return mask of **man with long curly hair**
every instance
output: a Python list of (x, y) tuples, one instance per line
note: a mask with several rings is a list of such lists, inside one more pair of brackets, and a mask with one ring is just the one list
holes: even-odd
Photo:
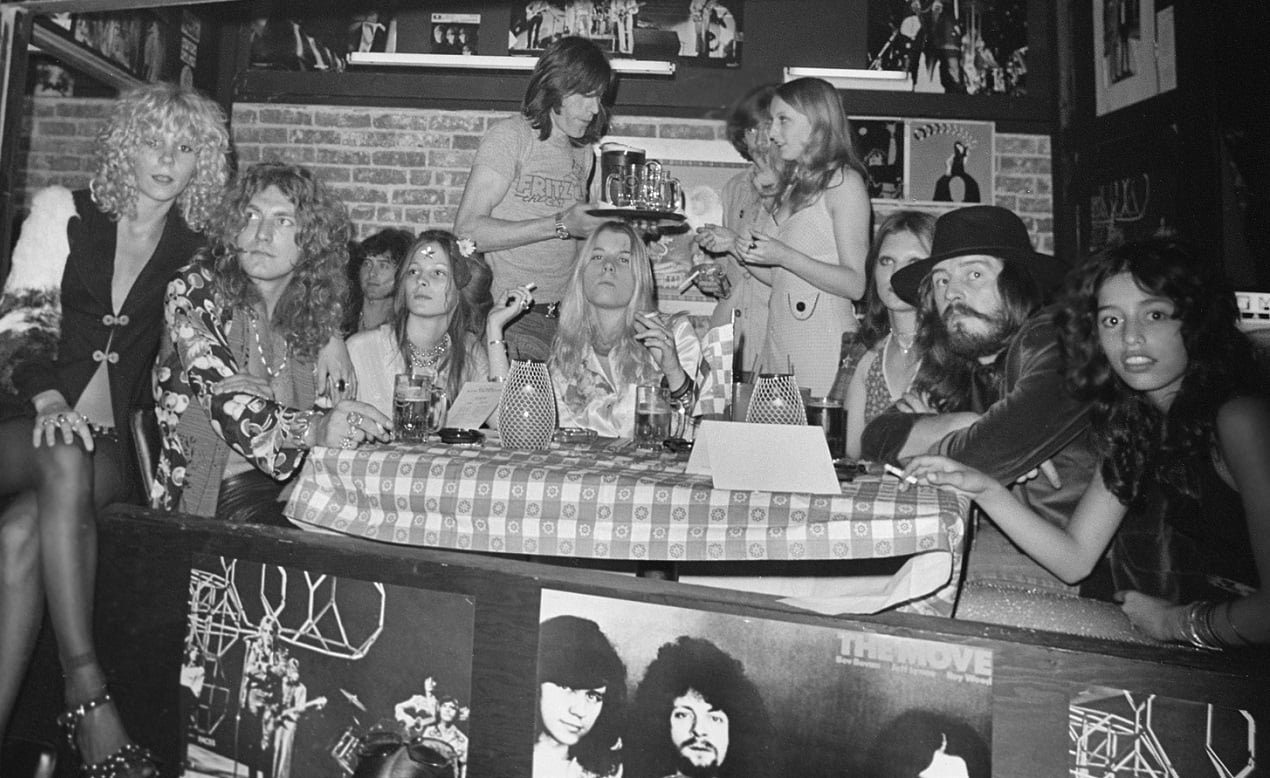
[(308, 169), (280, 163), (264, 163), (249, 168), (227, 194), (209, 229), (212, 245), (169, 284), (165, 304), (167, 338), (154, 371), (157, 408), (163, 440), (151, 502), (156, 507), (241, 522), (283, 523), (278, 498), (284, 482), (294, 475), (312, 445), (355, 447), (369, 439), (386, 440), (391, 422), (383, 413), (364, 403), (343, 399), (330, 410), (317, 409), (318, 385), (315, 365), (319, 352), (338, 337), (347, 291), (346, 266), (350, 225), (343, 205)]
[(773, 741), (767, 708), (755, 684), (746, 675), (742, 663), (705, 639), (683, 636), (661, 646), (635, 693), (629, 723), (625, 774), (631, 778), (717, 778), (781, 774), (773, 769), (773, 757), (768, 747)]
[[(896, 407), (873, 420), (863, 431), (862, 454), (867, 458), (897, 462), (923, 453), (939, 453), (982, 470), (1005, 483), (1013, 483), (1044, 464), (1047, 477), (1028, 480), (1017, 487), (1029, 504), (1055, 525), (1065, 527), (1094, 472), (1095, 458), (1090, 444), (1088, 404), (1074, 399), (1065, 388), (1059, 338), (1051, 309), (1042, 307), (1048, 293), (1060, 285), (1067, 268), (1061, 260), (1034, 251), (1026, 226), (1015, 213), (996, 206), (973, 206), (945, 213), (936, 222), (930, 257), (905, 266), (892, 276), (892, 287), (900, 298), (919, 307), (918, 341), (926, 353), (911, 391)], [(1067, 590), (1066, 586), (1017, 551), (994, 529), (984, 524), (968, 560), (968, 581), (998, 576), (1031, 586)]]

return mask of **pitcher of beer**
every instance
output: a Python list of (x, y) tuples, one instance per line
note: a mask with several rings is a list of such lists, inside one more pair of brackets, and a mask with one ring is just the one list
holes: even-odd
[(609, 142), (601, 145), (600, 150), (600, 179), (602, 186), (600, 194), (600, 198), (604, 201), (619, 207), (629, 207), (630, 203), (619, 205), (614, 198), (610, 183), (611, 177), (615, 175), (628, 176), (633, 166), (642, 166), (647, 155), (644, 150), (618, 143)]

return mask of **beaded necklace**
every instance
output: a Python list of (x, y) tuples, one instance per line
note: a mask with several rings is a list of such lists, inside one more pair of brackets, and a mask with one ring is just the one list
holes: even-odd
[(412, 341), (408, 343), (412, 372), (427, 370), (436, 370), (438, 364), (447, 354), (451, 344), (450, 334), (447, 332), (439, 344), (427, 350), (419, 349)]
[(276, 369), (272, 366), (267, 358), (260, 336), (260, 328), (256, 311), (249, 308), (248, 313), (255, 342), (260, 355), (261, 361), (271, 381), (277, 379), (286, 369), (289, 349), (284, 346), (281, 362)]

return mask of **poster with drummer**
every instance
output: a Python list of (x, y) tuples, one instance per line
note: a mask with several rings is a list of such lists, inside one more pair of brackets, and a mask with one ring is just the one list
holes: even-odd
[(423, 743), (454, 762), (461, 776), (468, 750), (474, 628), (474, 600), (466, 597), (223, 557), (196, 557), (191, 568), (185, 655), (180, 677), (185, 750), (183, 775), (283, 778), (346, 778), (354, 773), (362, 746)]
[(893, 768), (895, 775), (931, 775), (988, 778), (991, 774), (993, 650), (983, 646), (927, 640), (544, 589), (539, 613), (537, 709), (531, 713), (535, 728), (532, 778), (566, 775), (785, 775), (812, 778), (871, 774), (879, 764)]

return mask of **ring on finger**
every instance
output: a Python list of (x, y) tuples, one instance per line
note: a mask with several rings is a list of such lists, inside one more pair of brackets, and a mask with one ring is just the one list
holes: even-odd
[(359, 428), (363, 417), (359, 412), (351, 411), (347, 415), (347, 420), (350, 427)]
[(57, 423), (55, 417), (51, 416), (46, 416), (41, 420), (41, 425), (46, 427), (51, 426)]
[(347, 388), (347, 381), (343, 378), (339, 378), (335, 383), (336, 389), (342, 392)]
[(64, 414), (58, 414), (56, 417), (56, 423), (59, 425), (66, 423), (68, 417)]
[(344, 449), (353, 449), (358, 445), (358, 441), (351, 435), (346, 435), (341, 440), (340, 446)]

